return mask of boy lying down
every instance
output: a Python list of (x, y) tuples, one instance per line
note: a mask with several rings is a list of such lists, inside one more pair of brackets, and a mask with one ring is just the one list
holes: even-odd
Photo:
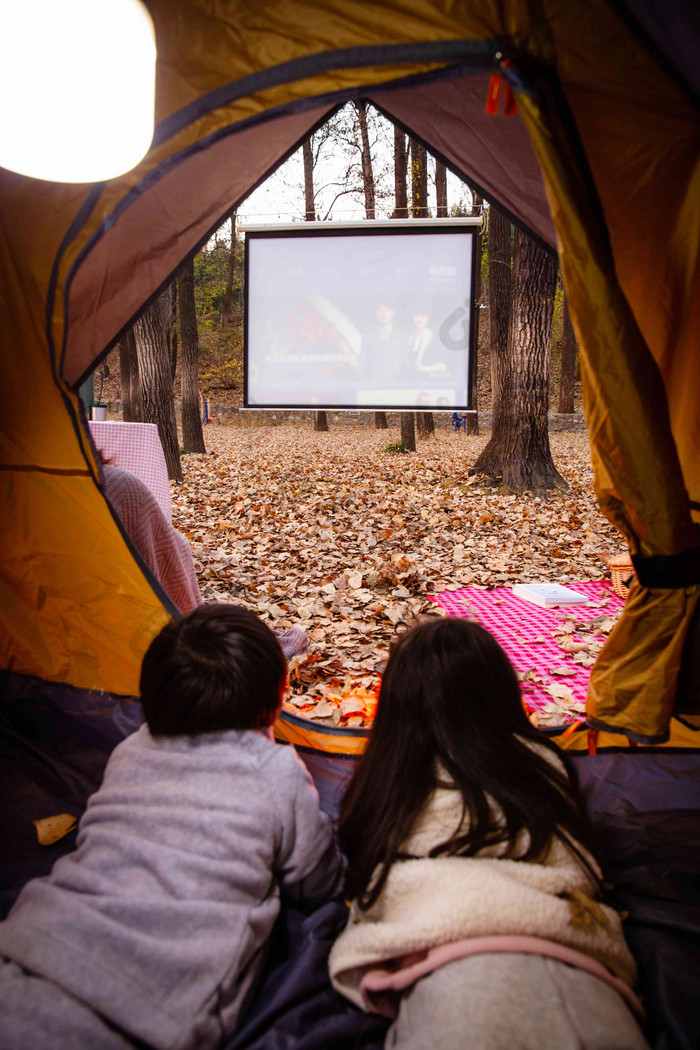
[(263, 968), (268, 941), (284, 895), (310, 908), (340, 891), (343, 870), (328, 818), (320, 811), (314, 784), (292, 748), (274, 745), (270, 729), (281, 707), (287, 667), (276, 637), (254, 614), (234, 606), (206, 605), (164, 627), (144, 657), (140, 685), (146, 725), (114, 749), (101, 784), (80, 823), (76, 852), (59, 859), (50, 876), (27, 883), (0, 930), (0, 1044), (4, 1050), (119, 1050), (136, 1045), (183, 1050), (219, 1046), (233, 1030)]

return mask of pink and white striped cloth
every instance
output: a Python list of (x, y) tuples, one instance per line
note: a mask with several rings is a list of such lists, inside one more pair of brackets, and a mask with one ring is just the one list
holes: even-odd
[(167, 521), (172, 523), (172, 508), (170, 490), (165, 459), (156, 424), (103, 421), (90, 421), (89, 425), (96, 447), (109, 462), (132, 473), (145, 484), (155, 497)]

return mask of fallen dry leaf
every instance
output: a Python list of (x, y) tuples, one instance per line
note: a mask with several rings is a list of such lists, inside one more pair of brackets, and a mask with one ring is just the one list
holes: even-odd
[[(446, 615), (427, 595), (468, 585), (481, 590), (533, 581), (569, 583), (607, 577), (606, 553), (621, 547), (620, 539), (598, 509), (592, 488), (592, 471), (586, 434), (550, 434), (555, 462), (571, 489), (546, 499), (532, 495), (504, 496), (480, 483), (467, 483), (467, 471), (485, 445), (488, 435), (466, 436), (440, 431), (409, 457), (385, 452), (395, 432), (331, 423), (330, 433), (316, 434), (309, 423), (266, 426), (232, 425), (206, 428), (205, 439), (211, 455), (183, 455), (184, 484), (171, 486), (174, 524), (190, 539), (204, 601), (236, 602), (251, 609), (276, 630), (303, 625), (320, 664), (307, 667), (308, 681), (294, 686), (304, 692), (316, 686), (313, 702), (318, 703), (331, 678), (361, 680), (369, 667), (383, 666), (396, 633), (420, 617)], [(602, 614), (588, 625), (562, 618), (554, 634), (574, 665), (593, 663), (609, 620), (602, 599), (592, 603)], [(464, 616), (474, 618), (474, 610), (465, 602)], [(585, 648), (567, 649), (567, 640)]]
[(73, 815), (64, 813), (34, 820), (38, 841), (41, 846), (49, 846), (63, 838), (73, 830), (77, 823), (77, 818)]
[(566, 701), (568, 703), (575, 703), (575, 698), (571, 689), (566, 685), (559, 683), (554, 683), (545, 687), (545, 691), (555, 698)]
[(575, 641), (571, 636), (560, 637), (558, 643), (560, 648), (565, 652), (569, 654), (573, 654), (587, 649), (587, 643)]

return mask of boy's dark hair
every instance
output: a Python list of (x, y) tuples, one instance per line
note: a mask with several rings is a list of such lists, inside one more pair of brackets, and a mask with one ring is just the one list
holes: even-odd
[(253, 614), (244, 608), (222, 604), (201, 605), (190, 614), (170, 622), (152, 642), (144, 657), (140, 680), (142, 706), (149, 729), (154, 736), (194, 735), (227, 730), (255, 728), (270, 725), (276, 714), (286, 673), (286, 662), (275, 634)]

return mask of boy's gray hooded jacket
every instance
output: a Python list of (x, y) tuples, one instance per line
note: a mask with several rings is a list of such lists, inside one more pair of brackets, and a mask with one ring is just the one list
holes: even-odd
[(49, 877), (28, 883), (0, 930), (0, 954), (63, 987), (124, 1031), (154, 1047), (182, 1050), (218, 1046), (224, 1033), (230, 1034), (264, 964), (266, 946), (280, 907), (280, 891), (303, 903), (331, 896), (341, 887), (341, 865), (328, 819), (319, 811), (318, 796), (306, 769), (291, 747), (275, 745), (258, 730), (232, 731), (193, 738), (152, 738), (145, 726), (117, 747), (108, 763), (102, 787), (90, 800), (79, 830), (76, 851), (58, 861)]

